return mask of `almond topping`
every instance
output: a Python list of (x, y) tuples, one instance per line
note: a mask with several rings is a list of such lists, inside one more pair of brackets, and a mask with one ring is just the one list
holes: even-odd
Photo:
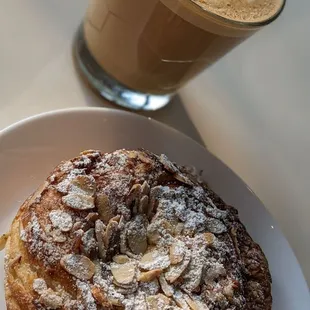
[(139, 213), (143, 214), (147, 214), (148, 210), (149, 202), (149, 197), (145, 195), (141, 198), (139, 205)]
[(189, 264), (191, 257), (191, 253), (188, 249), (185, 253), (185, 255), (183, 261), (180, 263), (175, 265), (171, 265), (165, 275), (166, 280), (170, 283), (174, 283), (182, 274), (185, 270)]
[(185, 254), (186, 248), (184, 243), (180, 241), (176, 241), (178, 242), (173, 243), (170, 248), (169, 253), (171, 264), (174, 265), (180, 263), (183, 259)]
[(81, 280), (88, 280), (92, 278), (95, 272), (95, 266), (93, 262), (88, 258), (86, 256), (75, 254), (70, 254), (63, 256), (60, 262), (61, 266), (70, 274)]
[(170, 264), (170, 260), (168, 255), (162, 254), (158, 251), (157, 250), (153, 250), (153, 251), (147, 253), (142, 257), (139, 267), (145, 270), (164, 269), (168, 268)]
[(115, 208), (112, 207), (109, 200), (108, 196), (104, 194), (98, 194), (96, 198), (96, 205), (98, 209), (98, 212), (101, 218), (106, 225), (110, 220), (112, 218), (115, 216)]
[(105, 293), (105, 292), (98, 287), (97, 286), (93, 286), (91, 290), (93, 296), (98, 303), (104, 307), (108, 309), (112, 309), (112, 305), (108, 299), (106, 294)]
[(146, 300), (150, 310), (158, 310), (165, 309), (165, 306), (169, 306), (171, 304), (171, 300), (164, 295), (159, 293), (160, 294), (148, 296), (147, 295)]
[(120, 264), (112, 263), (111, 266), (111, 271), (113, 276), (117, 283), (121, 284), (122, 285), (126, 285), (131, 284), (134, 280), (135, 275), (136, 271), (136, 267), (134, 263), (133, 262), (129, 262), (124, 264)]
[(208, 233), (204, 233), (204, 236), (207, 246), (212, 246), (213, 242), (214, 244), (215, 238), (214, 234), (207, 232)]
[(93, 196), (95, 192), (96, 188), (96, 184), (95, 180), (92, 176), (84, 175), (78, 175), (78, 176), (71, 180), (71, 191), (87, 195), (88, 196)]
[(161, 286), (162, 290), (167, 297), (171, 297), (174, 293), (174, 289), (173, 286), (169, 285), (165, 278), (163, 274), (161, 274), (159, 278), (159, 282)]
[(144, 195), (148, 196), (150, 191), (150, 187), (148, 183), (146, 182), (148, 181), (144, 181), (144, 182), (141, 187), (141, 194)]
[(208, 310), (210, 309), (197, 300), (192, 299), (192, 298), (185, 294), (183, 297), (184, 297), (184, 299), (190, 308), (192, 310)]
[(95, 223), (95, 231), (96, 239), (98, 243), (98, 249), (100, 258), (105, 259), (106, 257), (106, 252), (107, 252), (104, 239), (106, 227), (101, 220), (97, 220)]
[(137, 255), (145, 253), (147, 249), (148, 244), (147, 243), (147, 234), (144, 223), (144, 219), (143, 217), (139, 215), (131, 222), (129, 223), (128, 228), (127, 235), (128, 245), (130, 249), (133, 253)]
[(63, 197), (62, 198), (62, 202), (73, 209), (80, 210), (84, 210), (93, 209), (95, 206), (93, 197), (82, 194), (76, 193), (69, 193), (69, 194)]
[(150, 282), (156, 278), (162, 273), (162, 269), (155, 269), (150, 271), (144, 272), (141, 273), (138, 279), (139, 282)]
[(185, 299), (183, 294), (179, 291), (177, 291), (173, 296), (173, 298), (178, 306), (182, 309), (186, 310), (190, 310), (190, 309)]
[(178, 223), (175, 228), (174, 230), (174, 234), (175, 236), (179, 236), (183, 234), (182, 233), (184, 228), (184, 223)]
[(56, 309), (60, 308), (63, 304), (63, 299), (58, 295), (51, 289), (46, 289), (48, 290), (43, 291), (41, 295), (40, 294), (39, 302), (43, 304), (50, 309)]
[(52, 235), (53, 241), (55, 241), (57, 243), (63, 243), (67, 241), (67, 237), (63, 234), (61, 230), (57, 229), (51, 232), (51, 237)]
[(171, 173), (175, 174), (176, 173), (180, 170), (176, 167), (176, 165), (171, 162), (166, 155), (162, 154), (161, 154), (159, 158), (159, 160), (163, 165), (165, 169)]
[(124, 264), (128, 262), (129, 262), (130, 259), (129, 258), (127, 255), (117, 255), (113, 257), (113, 261), (116, 263), (120, 264)]

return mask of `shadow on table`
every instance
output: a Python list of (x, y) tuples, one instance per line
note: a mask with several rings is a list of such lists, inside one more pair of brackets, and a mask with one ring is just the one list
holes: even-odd
[[(185, 109), (184, 105), (179, 96), (176, 96), (167, 106), (160, 110), (152, 112), (144, 111), (139, 111), (133, 112), (142, 115), (146, 117), (150, 117), (158, 121), (166, 124), (176, 129), (190, 137), (203, 146), (204, 144), (200, 136), (200, 135), (189, 117)], [(85, 98), (86, 105), (92, 107), (105, 107), (122, 110), (131, 111), (127, 109), (123, 108), (104, 99), (94, 90), (85, 78), (81, 74), (78, 68), (75, 67), (76, 71), (79, 76), (79, 82)]]

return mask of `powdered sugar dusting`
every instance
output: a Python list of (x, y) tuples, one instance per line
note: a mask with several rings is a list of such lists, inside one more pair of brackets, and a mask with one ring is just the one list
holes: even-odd
[(70, 231), (73, 225), (72, 218), (70, 214), (58, 210), (54, 210), (49, 213), (50, 220), (55, 228), (59, 228), (61, 231), (66, 232)]
[(38, 292), (36, 293), (41, 293), (46, 290), (47, 290), (47, 285), (44, 279), (38, 278), (36, 279), (35, 279), (33, 283), (33, 287), (34, 291)]
[[(240, 255), (235, 248), (237, 244), (230, 234), (232, 227), (230, 209), (220, 210), (212, 199), (212, 193), (181, 168), (170, 162), (166, 156), (158, 157), (132, 151), (120, 150), (113, 153), (103, 155), (97, 152), (85, 152), (78, 158), (60, 165), (61, 177), (54, 173), (53, 184), (48, 188), (58, 192), (58, 202), (62, 207), (47, 211), (47, 217), (44, 221), (34, 210), (30, 213), (31, 217), (25, 228), (20, 231), (21, 238), (27, 245), (29, 252), (48, 267), (61, 265), (63, 272), (67, 272), (76, 282), (78, 294), (74, 296), (68, 296), (50, 291), (43, 279), (36, 279), (33, 284), (34, 291), (51, 293), (45, 297), (45, 302), (52, 302), (50, 297), (56, 296), (54, 302), (61, 302), (69, 309), (92, 310), (115, 307), (126, 310), (169, 309), (231, 309), (238, 310), (244, 308), (242, 267), (239, 259)], [(106, 197), (99, 204), (99, 197)]]
[(77, 287), (80, 292), (82, 301), (84, 306), (85, 306), (85, 310), (97, 310), (97, 306), (95, 300), (92, 295), (90, 287), (88, 283), (77, 280), (76, 283)]

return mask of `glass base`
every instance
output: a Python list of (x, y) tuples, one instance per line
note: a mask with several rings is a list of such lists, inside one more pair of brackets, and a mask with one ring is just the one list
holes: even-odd
[(150, 110), (154, 111), (163, 107), (169, 103), (174, 94), (160, 95), (155, 95), (147, 93), (138, 92), (123, 85), (108, 74), (100, 67), (89, 51), (83, 35), (83, 28), (81, 24), (78, 30), (74, 44), (74, 53), (78, 67), (87, 79), (91, 85), (93, 87), (106, 99), (126, 108), (136, 110)]

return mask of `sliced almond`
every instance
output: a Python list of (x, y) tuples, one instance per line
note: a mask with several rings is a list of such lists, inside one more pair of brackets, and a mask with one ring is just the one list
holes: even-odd
[(165, 296), (161, 294), (159, 294), (152, 296), (148, 296), (146, 297), (146, 301), (150, 310), (160, 310), (170, 305), (170, 300)]
[(159, 277), (162, 272), (162, 269), (155, 269), (146, 272), (142, 272), (138, 278), (138, 281), (141, 282), (150, 282), (154, 280), (154, 279)]
[(162, 186), (156, 186), (152, 188), (151, 187), (150, 194), (149, 203), (148, 218), (150, 219), (156, 212), (158, 202), (158, 198), (160, 194), (162, 191)]
[(186, 251), (186, 247), (184, 243), (181, 241), (177, 241), (171, 245), (169, 251), (169, 255), (171, 264), (174, 265), (179, 263), (182, 262), (183, 259)]
[(85, 232), (81, 229), (76, 230), (78, 231), (74, 231), (74, 239), (73, 244), (71, 249), (73, 250), (70, 250), (74, 253), (79, 253), (81, 244), (82, 242), (81, 240), (84, 233)]
[(104, 240), (106, 227), (101, 220), (97, 220), (95, 223), (95, 231), (96, 239), (98, 243), (98, 247), (99, 257), (103, 259), (107, 258), (106, 257), (107, 251)]
[(151, 224), (147, 227), (147, 237), (148, 243), (152, 245), (156, 245), (159, 241), (161, 237), (160, 231), (158, 229), (157, 225)]
[(110, 219), (114, 217), (115, 215), (115, 211), (116, 211), (114, 207), (112, 207), (111, 202), (110, 204), (109, 198), (106, 194), (100, 193), (102, 194), (98, 194), (96, 198), (96, 207), (98, 208), (98, 212), (103, 222), (106, 224), (110, 221)]
[(80, 153), (80, 155), (89, 155), (93, 156), (95, 155), (99, 156), (100, 155), (100, 151), (96, 150), (95, 150), (89, 149), (91, 150), (85, 150)]
[(67, 241), (67, 239), (66, 235), (63, 234), (61, 230), (57, 229), (54, 230), (50, 232), (52, 233), (50, 233), (52, 237), (54, 242), (59, 243), (63, 243)]
[(148, 183), (146, 182), (148, 181), (144, 181), (144, 182), (141, 187), (141, 194), (144, 195), (148, 196), (150, 191), (150, 187)]
[(122, 231), (121, 229), (120, 236), (120, 253), (125, 254), (126, 254), (130, 251), (129, 250), (127, 243), (127, 232), (124, 228)]
[[(132, 211), (133, 214), (137, 214), (140, 202), (141, 196), (141, 184), (136, 184), (134, 185), (133, 185), (128, 195), (128, 197), (126, 202)], [(137, 170), (137, 167), (136, 168)]]
[(136, 266), (134, 262), (129, 262), (124, 264), (120, 264), (112, 263), (111, 266), (111, 271), (113, 276), (117, 283), (121, 284), (122, 285), (126, 285), (131, 284), (134, 280), (135, 275), (136, 271)]
[(178, 306), (182, 309), (186, 310), (190, 310), (190, 309), (185, 299), (183, 294), (179, 291), (177, 291), (173, 296), (173, 298)]
[(111, 217), (111, 221), (116, 221), (114, 222), (120, 223), (121, 217), (121, 215), (118, 215), (114, 216), (112, 219)]
[(209, 308), (201, 302), (197, 300), (192, 299), (191, 297), (186, 294), (183, 295), (184, 299), (190, 308), (192, 310), (209, 310)]
[(73, 232), (75, 232), (83, 228), (83, 223), (81, 221), (77, 221), (79, 222), (74, 223), (72, 229)]
[(86, 256), (75, 254), (69, 254), (64, 256), (63, 256), (61, 260), (60, 261), (61, 266), (70, 274), (81, 280), (88, 280), (92, 278), (95, 272), (95, 266), (93, 262), (88, 258)]
[(124, 264), (130, 261), (129, 257), (126, 255), (116, 255), (113, 257), (113, 261), (116, 263), (120, 264)]
[(159, 251), (155, 250), (154, 250), (145, 254), (141, 259), (139, 264), (140, 268), (144, 269), (145, 270), (150, 270), (159, 269), (163, 270), (169, 267), (170, 263), (170, 260), (168, 255), (160, 253)]
[(142, 214), (147, 214), (148, 210), (149, 202), (149, 197), (145, 195), (141, 198), (139, 205), (139, 213)]
[(91, 212), (86, 216), (85, 221), (86, 219), (86, 223), (83, 224), (82, 228), (85, 232), (86, 231), (90, 229), (95, 227), (95, 224), (96, 220), (100, 218), (99, 214), (95, 212)]
[(173, 226), (167, 220), (163, 219), (162, 220), (156, 221), (147, 226), (147, 232), (148, 242), (151, 244), (155, 245), (158, 243), (161, 238), (161, 234), (168, 234), (172, 235), (173, 233)]
[(44, 305), (49, 309), (58, 309), (62, 307), (63, 303), (63, 298), (58, 295), (51, 289), (46, 289), (48, 290), (43, 291), (41, 295), (40, 294), (39, 302)]
[(169, 285), (165, 278), (163, 274), (161, 274), (159, 278), (159, 282), (162, 289), (162, 290), (167, 297), (171, 297), (174, 293), (174, 289), (173, 286)]
[(146, 298), (146, 301), (150, 310), (160, 310), (164, 309), (171, 304), (171, 300), (169, 298), (162, 294), (158, 294), (156, 295), (147, 296)]
[(113, 281), (112, 281), (115, 286), (118, 293), (126, 295), (129, 294), (129, 291), (132, 291), (135, 286), (134, 283), (134, 281), (128, 284), (123, 284), (116, 281), (114, 277)]
[(183, 235), (182, 234), (184, 227), (184, 223), (178, 223), (175, 227), (174, 231), (174, 235), (177, 236)]
[(96, 183), (94, 177), (86, 175), (79, 175), (72, 179), (71, 182), (71, 189), (72, 191), (81, 192), (81, 193), (89, 196), (93, 196), (95, 192), (96, 188)]
[(139, 153), (138, 151), (138, 157), (143, 163), (148, 164), (152, 164), (153, 162), (146, 154), (140, 151)]
[(73, 209), (78, 210), (84, 210), (93, 209), (95, 206), (93, 197), (78, 193), (70, 193), (67, 195), (62, 197), (62, 202)]
[(135, 217), (133, 221), (128, 224), (127, 233), (127, 237), (128, 245), (130, 249), (133, 253), (137, 255), (145, 253), (147, 249), (148, 244), (147, 243), (147, 233), (145, 227), (144, 218), (139, 215)]
[(91, 222), (95, 223), (97, 219), (98, 220), (100, 218), (99, 214), (95, 212), (91, 212), (89, 213), (88, 213), (85, 219), (87, 222)]
[(215, 240), (215, 238), (214, 234), (207, 232), (208, 233), (204, 233), (204, 238), (206, 242), (207, 247), (208, 246), (212, 246)]
[(142, 188), (141, 184), (134, 184), (130, 190), (128, 197), (128, 202), (129, 204), (133, 202), (134, 200), (139, 199), (140, 199), (141, 194), (142, 192)]
[(186, 273), (184, 276), (182, 288), (186, 290), (187, 291), (192, 292), (196, 291), (199, 286), (201, 282), (203, 271), (203, 264), (195, 264), (191, 262), (189, 266), (186, 271)]
[(49, 217), (54, 227), (59, 229), (64, 232), (66, 232), (70, 231), (73, 225), (72, 219), (71, 215), (65, 212), (58, 210), (54, 210), (49, 213)]
[(81, 246), (81, 250), (83, 254), (89, 257), (94, 256), (92, 255), (96, 254), (97, 244), (95, 237), (95, 230), (96, 229), (92, 228), (87, 231), (86, 231), (82, 237), (81, 242), (82, 240)]
[(159, 157), (159, 161), (163, 164), (164, 168), (171, 173), (175, 174), (175, 172), (176, 174), (179, 170), (176, 165), (171, 162), (166, 155), (162, 154)]
[(0, 237), (0, 251), (4, 249), (6, 245), (7, 239), (8, 241), (9, 234), (2, 234)]
[(165, 275), (166, 280), (170, 283), (174, 283), (183, 273), (189, 264), (191, 259), (191, 253), (188, 249), (185, 253), (183, 261), (180, 263), (175, 265), (171, 265)]
[(113, 306), (122, 307), (123, 305), (121, 300), (116, 298), (112, 296), (108, 296), (108, 300)]
[(107, 253), (110, 257), (111, 254), (113, 256), (116, 251), (118, 250), (120, 241), (120, 233), (119, 229), (118, 224), (117, 222), (111, 220), (107, 226), (104, 237), (104, 243), (106, 250), (107, 248)]
[(180, 172), (177, 172), (174, 176), (174, 178), (182, 183), (192, 186), (193, 184), (193, 182), (186, 176)]
[(137, 291), (139, 287), (138, 282), (133, 282), (130, 284), (124, 285), (119, 283), (114, 280), (113, 281), (113, 282), (116, 286), (116, 292), (123, 295), (131, 295), (137, 292)]
[(108, 300), (107, 294), (100, 288), (97, 286), (93, 286), (91, 290), (92, 294), (95, 299), (100, 305), (104, 307), (104, 309), (114, 309), (111, 307), (113, 307), (112, 303)]

